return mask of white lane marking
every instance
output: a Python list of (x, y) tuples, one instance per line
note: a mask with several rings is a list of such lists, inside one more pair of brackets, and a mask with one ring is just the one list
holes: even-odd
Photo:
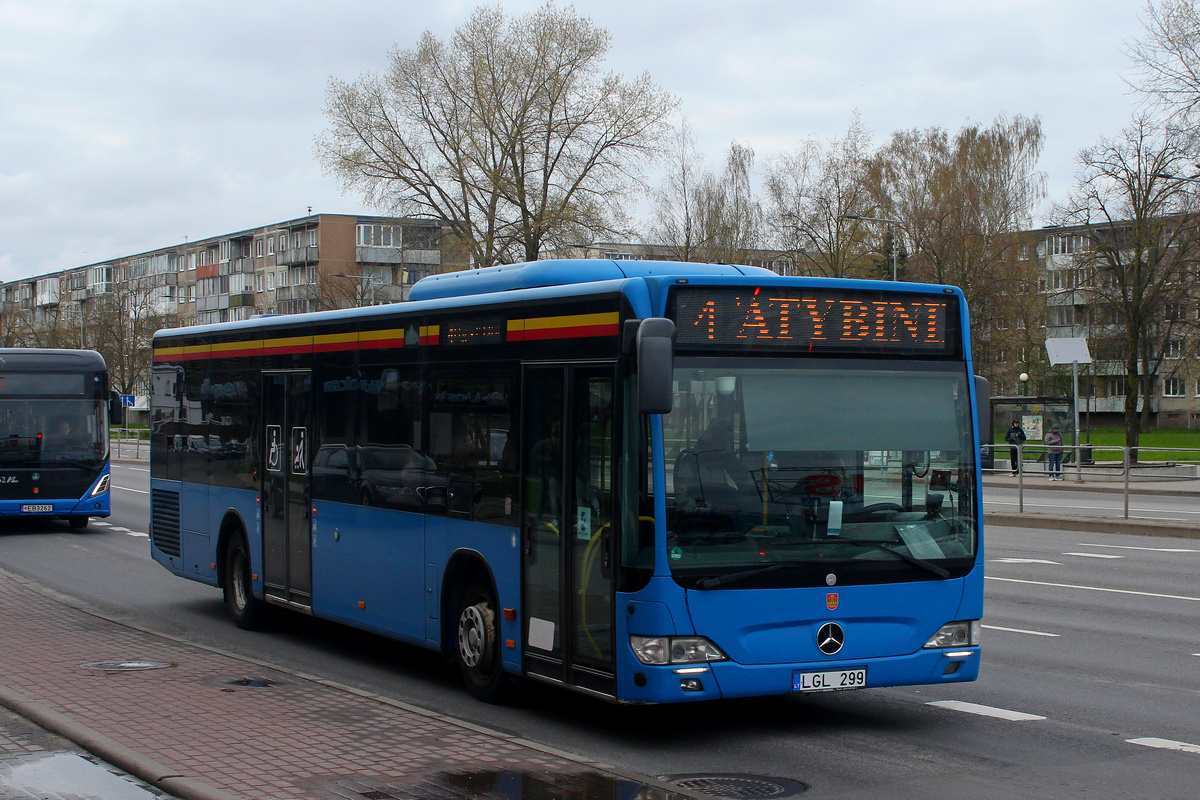
[(121, 465), (116, 465), (120, 468), (129, 471), (151, 472), (148, 468), (141, 468), (129, 467)]
[(119, 532), (128, 533), (132, 532), (131, 529), (119, 526), (110, 526), (113, 530)]
[(115, 486), (111, 488), (118, 489), (124, 491), (132, 492), (144, 494), (149, 494), (150, 492), (146, 490), (141, 490), (124, 487), (119, 486)]
[(111, 527), (111, 523), (98, 519), (92, 518), (91, 524), (98, 526), (105, 527)]
[(130, 536), (142, 538), (149, 538), (149, 534), (142, 532), (128, 530), (122, 531)]
[(1062, 554), (1065, 556), (1071, 556), (1102, 559), (1119, 559), (1124, 558), (1124, 556), (1111, 554), (1097, 553), (1067, 552)]
[(1048, 637), (1053, 637), (1057, 638), (1062, 635), (1058, 634), (1035, 631), (997, 626), (982, 624), (981, 627), (985, 629), (1009, 632)]
[(1075, 589), (1149, 597), (1200, 602), (1200, 597), (1145, 592), (1079, 585), (1075, 585), (989, 576), (985, 576), (985, 580), (992, 580), (1050, 587)]
[(1033, 564), (1060, 565), (1062, 563), (1049, 560), (1024, 558), (998, 558), (996, 559), (990, 559), (994, 562), (1001, 563), (1024, 564)]
[(1101, 548), (1119, 549), (1173, 553), (1185, 553), (1200, 552), (1200, 550), (1185, 548), (1160, 548), (1136, 546), (1129, 546), (1083, 542), (1080, 546), (1096, 547)]
[(926, 704), (933, 706), (979, 715), (993, 717), (1010, 721), (1034, 721), (1047, 719), (1046, 717), (971, 703), (956, 701), (934, 701)]
[(1200, 745), (1152, 737), (1125, 740), (1129, 743), (1161, 749), (1166, 749), (1184, 752), (1200, 754)]

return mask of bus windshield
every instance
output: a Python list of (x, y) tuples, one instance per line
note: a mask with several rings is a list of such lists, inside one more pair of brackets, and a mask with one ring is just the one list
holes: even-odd
[(98, 400), (74, 399), (7, 399), (0, 399), (0, 425), (6, 433), (0, 440), (0, 466), (11, 467), (79, 466), (94, 468), (102, 466), (108, 456), (106, 405)]
[(686, 588), (753, 588), (935, 580), (967, 574), (975, 557), (975, 456), (966, 370), (963, 363), (787, 360), (678, 359), (674, 411), (664, 419), (668, 498), (667, 559), (676, 581)]

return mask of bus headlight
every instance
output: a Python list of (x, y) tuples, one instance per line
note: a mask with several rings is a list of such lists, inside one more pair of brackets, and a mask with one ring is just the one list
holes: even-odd
[(705, 637), (695, 636), (652, 637), (648, 636), (630, 635), (631, 646), (635, 654), (642, 663), (649, 665), (660, 665), (719, 661), (727, 660), (727, 656), (714, 644)]
[(924, 645), (924, 649), (971, 646), (978, 646), (980, 642), (980, 620), (950, 622), (942, 626)]
[(95, 496), (108, 491), (110, 483), (110, 474), (105, 474), (97, 484), (95, 488), (91, 491), (91, 496)]

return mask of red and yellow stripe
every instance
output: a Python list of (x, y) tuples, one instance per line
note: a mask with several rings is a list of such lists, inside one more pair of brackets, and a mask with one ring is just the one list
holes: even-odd
[(616, 335), (619, 331), (619, 312), (614, 312), (509, 320), (507, 328), (507, 337), (509, 341), (525, 341), (591, 337)]

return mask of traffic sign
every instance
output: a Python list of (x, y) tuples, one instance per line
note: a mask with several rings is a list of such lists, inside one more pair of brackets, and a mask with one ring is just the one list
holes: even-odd
[(135, 406), (135, 395), (129, 394), (130, 395), (122, 394), (120, 396), (122, 408), (130, 408)]

